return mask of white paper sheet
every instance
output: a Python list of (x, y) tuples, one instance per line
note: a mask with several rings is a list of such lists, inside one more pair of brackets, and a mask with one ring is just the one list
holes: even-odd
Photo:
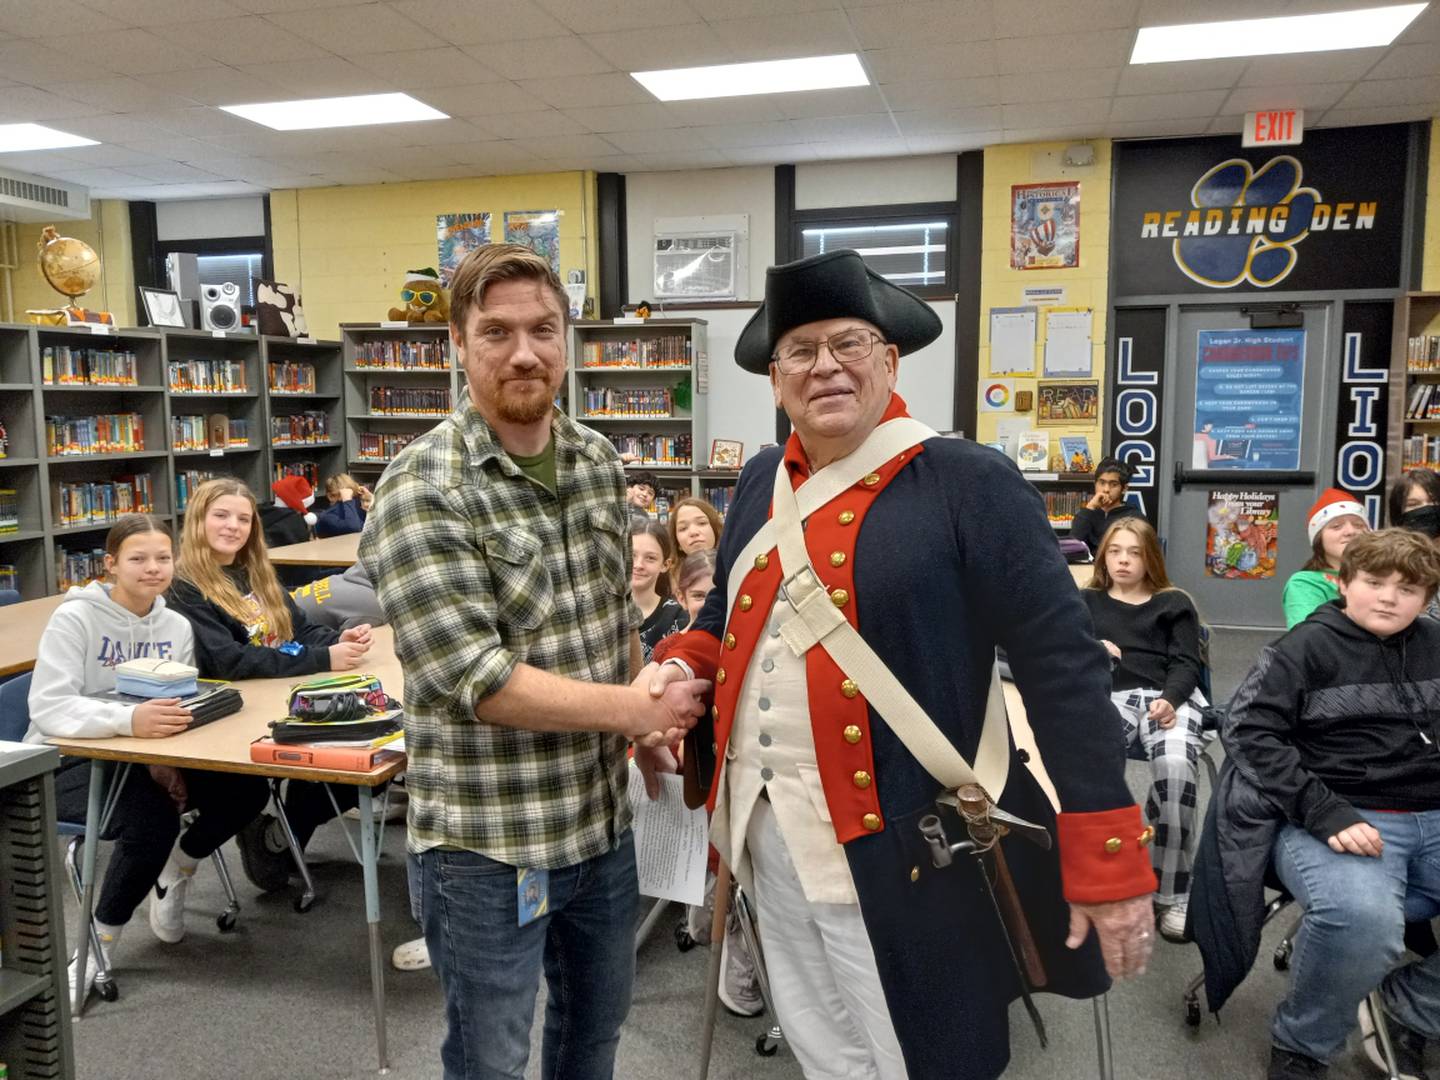
[(708, 821), (704, 807), (691, 810), (685, 807), (683, 796), (683, 778), (676, 774), (661, 774), (661, 797), (653, 801), (648, 798), (640, 771), (632, 764), (629, 770), (628, 793), (634, 815), (634, 838), (640, 894), (695, 905), (703, 905), (708, 839)]
[(1036, 308), (990, 308), (990, 375), (1014, 374), (1033, 376), (1035, 369)]
[(1091, 378), (1093, 371), (1091, 341), (1092, 313), (1089, 309), (1075, 311), (1052, 310), (1047, 312), (1044, 377), (1070, 377)]

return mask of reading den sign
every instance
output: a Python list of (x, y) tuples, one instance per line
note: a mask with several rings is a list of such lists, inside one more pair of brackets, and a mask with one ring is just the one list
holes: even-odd
[(1306, 144), (1281, 151), (1261, 147), (1244, 149), (1237, 137), (1116, 144), (1115, 213), (1116, 296), (1131, 296), (1235, 290), (1323, 290), (1400, 287), (1407, 150), (1411, 135), (1408, 124), (1306, 132)]

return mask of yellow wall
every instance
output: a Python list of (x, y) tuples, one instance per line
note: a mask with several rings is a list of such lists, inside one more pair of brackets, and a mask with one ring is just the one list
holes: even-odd
[[(120, 200), (98, 200), (91, 203), (92, 219), (83, 221), (56, 220), (52, 223), (60, 234), (78, 239), (90, 245), (101, 258), (102, 278), (95, 288), (78, 302), (86, 308), (111, 311), (118, 326), (131, 327), (136, 325), (137, 293), (134, 276), (128, 204)], [(17, 225), (19, 267), (13, 271), (15, 320), (23, 322), (25, 309), (54, 309), (65, 305), (67, 301), (49, 285), (40, 273), (36, 257), (44, 223)]]
[[(1061, 159), (1066, 143), (1001, 145), (986, 148), (984, 162), (979, 373), (981, 389), (989, 379), (989, 309), (1020, 306), (1023, 286), (1063, 285), (1066, 290), (1065, 307), (1090, 307), (1093, 311), (1092, 338), (1094, 378), (1100, 383), (1101, 421), (1091, 426), (1038, 428), (1049, 432), (1052, 457), (1059, 452), (1059, 435), (1087, 435), (1093, 461), (1100, 459), (1105, 417), (1106, 357), (1105, 339), (1107, 318), (1110, 217), (1111, 143), (1106, 140), (1094, 140), (1095, 164), (1081, 169), (1065, 168)], [(1080, 264), (1076, 269), (1016, 271), (1010, 268), (1011, 185), (1077, 179), (1080, 183)], [(998, 419), (1023, 418), (1028, 414), (980, 412), (977, 418), (977, 442), (994, 441)], [(1036, 372), (1042, 371), (1046, 310), (1041, 307), (1037, 321)], [(1037, 380), (1004, 375), (997, 377), (1015, 380), (1016, 390), (1036, 390)], [(1034, 423), (1034, 409), (1027, 416)]]
[(1422, 289), (1426, 291), (1440, 291), (1440, 117), (1431, 121), (1425, 207)]
[(271, 193), (271, 216), (276, 278), (298, 290), (312, 336), (337, 338), (339, 323), (383, 321), (390, 307), (399, 304), (398, 295), (406, 270), (437, 265), (436, 215), (449, 213), (490, 212), (492, 241), (503, 241), (505, 210), (560, 210), (561, 279), (574, 269), (585, 269), (589, 296), (597, 295), (595, 176), (587, 171), (393, 184), (282, 190)]

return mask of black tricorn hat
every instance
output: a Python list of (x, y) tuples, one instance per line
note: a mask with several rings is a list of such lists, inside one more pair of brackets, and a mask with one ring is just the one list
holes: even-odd
[(768, 268), (764, 301), (742, 331), (735, 347), (735, 360), (745, 371), (766, 374), (777, 342), (788, 330), (813, 322), (838, 318), (859, 318), (872, 323), (903, 356), (924, 347), (942, 334), (942, 322), (930, 306), (913, 293), (892, 283), (869, 268), (855, 250), (837, 250)]

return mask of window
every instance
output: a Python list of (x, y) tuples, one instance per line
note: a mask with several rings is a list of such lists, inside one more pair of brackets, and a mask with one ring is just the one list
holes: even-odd
[(262, 264), (264, 255), (258, 251), (209, 255), (199, 255), (197, 259), (199, 282), (203, 285), (217, 285), (232, 281), (239, 287), (241, 305), (253, 309), (255, 302), (255, 283), (263, 277)]
[(955, 249), (957, 208), (954, 202), (946, 203), (894, 205), (794, 211), (793, 218), (793, 258), (801, 258), (842, 249), (855, 249), (875, 272), (896, 284), (933, 298), (955, 293), (958, 258)]

